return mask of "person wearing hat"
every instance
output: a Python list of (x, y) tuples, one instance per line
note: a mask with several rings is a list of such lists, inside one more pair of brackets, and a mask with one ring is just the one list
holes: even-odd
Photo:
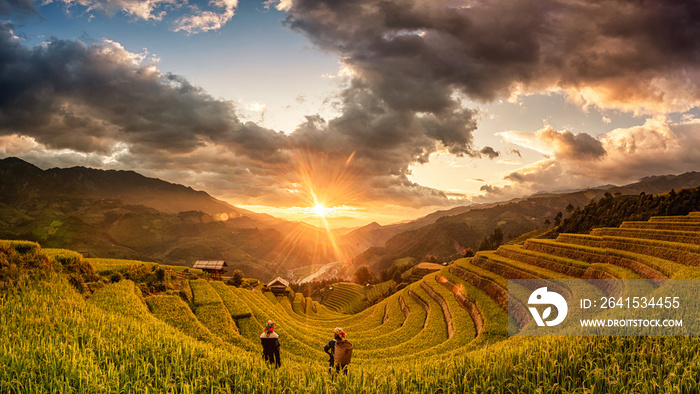
[(275, 324), (271, 319), (266, 324), (264, 331), (260, 336), (263, 349), (263, 358), (271, 364), (275, 363), (277, 368), (281, 366), (280, 353), (280, 348), (279, 335), (274, 332)]
[(329, 355), (329, 371), (332, 371), (334, 365), (337, 373), (342, 369), (345, 374), (347, 374), (347, 366), (350, 362), (350, 357), (351, 359), (353, 345), (346, 341), (346, 333), (341, 328), (337, 327), (334, 330), (334, 338), (329, 341), (324, 347), (324, 351)]

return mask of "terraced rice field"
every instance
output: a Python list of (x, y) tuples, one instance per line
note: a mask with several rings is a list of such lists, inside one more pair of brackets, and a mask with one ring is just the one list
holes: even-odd
[[(177, 355), (133, 355), (141, 362), (151, 356), (154, 364), (171, 362), (178, 366), (153, 374), (133, 372), (131, 364), (124, 366), (136, 375), (142, 391), (237, 391), (278, 392), (284, 387), (293, 392), (534, 392), (618, 392), (633, 387), (640, 392), (698, 392), (700, 363), (696, 357), (700, 343), (692, 338), (508, 338), (508, 279), (587, 278), (700, 278), (700, 230), (700, 213), (678, 218), (658, 217), (642, 223), (629, 222), (618, 228), (600, 228), (587, 235), (562, 234), (555, 240), (533, 239), (457, 261), (365, 309), (361, 303), (385, 290), (378, 285), (368, 293), (363, 286), (339, 283), (323, 306), (300, 294), (277, 298), (258, 289), (246, 290), (204, 280), (191, 280), (181, 292), (188, 296), (158, 295), (142, 299), (133, 283), (125, 280), (98, 290), (84, 310), (94, 314), (93, 306), (126, 319), (128, 328), (143, 323), (157, 327), (159, 331), (139, 331), (139, 340), (155, 348), (178, 342), (172, 338), (182, 338)], [(350, 376), (337, 379), (327, 374), (323, 346), (332, 336), (333, 327), (342, 327), (355, 347)], [(266, 320), (275, 320), (282, 345), (283, 366), (276, 374), (258, 372), (267, 370), (259, 360), (259, 336)], [(50, 388), (50, 379), (18, 374), (8, 380), (17, 387), (31, 387), (30, 378)], [(114, 376), (123, 380), (104, 385), (109, 392), (125, 388), (126, 374), (95, 372), (92, 376)], [(511, 318), (520, 325), (528, 312), (523, 308)], [(190, 365), (215, 363), (220, 369), (193, 369)], [(80, 360), (97, 372), (102, 364)], [(65, 385), (75, 385), (75, 376), (68, 372)], [(18, 349), (0, 350), (0, 359)], [(15, 305), (5, 300), (2, 309)], [(75, 296), (61, 296), (73, 300)]]
[[(669, 231), (681, 223), (688, 228), (697, 227), (697, 231), (683, 230), (685, 238), (700, 237), (700, 216), (694, 215), (675, 221), (670, 218), (653, 218), (648, 222), (626, 223), (618, 229), (595, 229), (591, 235), (562, 234), (557, 240), (531, 239), (520, 245), (505, 245), (494, 251), (477, 253), (475, 257), (458, 260), (371, 307), (355, 314), (332, 312), (362, 310), (361, 300), (378, 295), (388, 284), (380, 284), (369, 290), (362, 286), (350, 283), (336, 283), (332, 294), (324, 304), (328, 309), (313, 306), (313, 301), (298, 294), (288, 298), (272, 298), (258, 290), (233, 289), (221, 283), (201, 281), (191, 282), (196, 306), (200, 294), (219, 293), (225, 307), (236, 323), (247, 343), (255, 343), (264, 322), (270, 319), (276, 321), (288, 357), (295, 360), (324, 359), (320, 348), (331, 336), (332, 328), (342, 326), (355, 346), (354, 361), (357, 365), (371, 365), (389, 360), (410, 362), (421, 357), (434, 357), (462, 353), (507, 339), (507, 279), (576, 278), (665, 278), (684, 277), (699, 272), (695, 267), (700, 264), (700, 246), (645, 238), (619, 237), (607, 234), (632, 228), (639, 232), (648, 223), (654, 223), (653, 228), (642, 231)], [(527, 312), (524, 308), (514, 319), (525, 319)]]
[(324, 301), (323, 305), (332, 310), (337, 312), (350, 313), (355, 313), (364, 309), (367, 305), (367, 297), (365, 287), (356, 283), (342, 282), (333, 285), (332, 291), (329, 297)]
[(159, 267), (168, 270), (179, 272), (187, 271), (196, 274), (202, 274), (203, 271), (189, 267), (165, 265), (152, 262), (146, 262), (134, 260), (111, 259), (103, 258), (87, 258), (84, 260), (91, 264), (98, 273), (105, 274), (116, 272), (131, 267), (137, 267), (141, 265), (151, 268)]

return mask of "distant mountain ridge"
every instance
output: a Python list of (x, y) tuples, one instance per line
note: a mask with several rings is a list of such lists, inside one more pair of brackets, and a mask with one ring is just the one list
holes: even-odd
[(672, 189), (682, 189), (700, 186), (700, 172), (688, 172), (680, 175), (651, 176), (629, 185), (604, 188), (594, 188), (568, 193), (539, 193), (529, 197), (491, 204), (487, 204), (459, 207), (444, 211), (439, 211), (412, 222), (403, 224), (357, 229), (354, 235), (378, 242), (366, 244), (368, 249), (356, 256), (355, 265), (367, 265), (376, 272), (386, 269), (397, 259), (405, 257), (412, 257), (420, 261), (432, 255), (440, 259), (448, 259), (456, 257), (461, 251), (467, 248), (477, 249), (481, 239), (499, 227), (508, 239), (545, 226), (545, 220), (553, 221), (559, 211), (565, 219), (568, 215), (566, 208), (569, 204), (574, 207), (583, 207), (593, 199), (601, 198), (605, 193), (635, 195), (643, 192), (649, 194), (665, 193)]
[(12, 157), (0, 160), (0, 191), (12, 193), (12, 190), (4, 190), (18, 182), (22, 183), (25, 191), (32, 189), (62, 194), (80, 194), (98, 198), (109, 198), (121, 200), (128, 204), (143, 205), (167, 213), (177, 213), (189, 210), (198, 210), (211, 215), (223, 213), (248, 216), (265, 222), (279, 220), (269, 215), (255, 213), (229, 204), (214, 198), (204, 191), (198, 191), (186, 186), (172, 183), (156, 178), (147, 177), (133, 171), (117, 170), (105, 170), (82, 167), (60, 168), (51, 168), (44, 171), (34, 165), (17, 158)]
[(264, 279), (275, 274), (285, 274), (288, 268), (335, 261), (334, 250), (325, 232), (305, 223), (292, 222), (238, 208), (192, 188), (141, 175), (132, 171), (102, 170), (82, 167), (41, 169), (18, 158), (0, 159), (0, 236), (38, 241), (45, 247), (71, 248), (98, 257), (130, 258), (188, 265), (199, 259), (226, 259), (232, 263), (232, 268), (242, 268), (247, 273)]
[(514, 236), (542, 227), (560, 211), (566, 216), (566, 205), (583, 207), (592, 199), (601, 197), (605, 192), (628, 194), (656, 194), (700, 185), (700, 173), (646, 177), (637, 183), (605, 189), (596, 188), (569, 193), (541, 193), (525, 198), (489, 204), (476, 204), (435, 212), (413, 221), (382, 226), (375, 222), (338, 236), (339, 245), (332, 243), (325, 231), (304, 223), (288, 221), (239, 208), (192, 188), (141, 175), (133, 171), (100, 170), (82, 167), (41, 169), (18, 158), (0, 159), (0, 237), (34, 240), (46, 247), (66, 247), (100, 257), (132, 258), (187, 265), (198, 259), (225, 259), (250, 274), (264, 279), (277, 274), (284, 275), (291, 269), (339, 260), (337, 253), (339, 246), (344, 259), (356, 256), (352, 264), (346, 266), (345, 275), (350, 277), (358, 265), (366, 264), (376, 271), (387, 268), (396, 258), (411, 257), (420, 260), (432, 255), (442, 259), (449, 258), (466, 248), (476, 249), (481, 239), (500, 227), (506, 236)]

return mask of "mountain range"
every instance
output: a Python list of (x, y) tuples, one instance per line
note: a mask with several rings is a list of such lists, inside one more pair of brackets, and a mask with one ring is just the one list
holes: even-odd
[(556, 215), (561, 212), (564, 219), (570, 214), (566, 209), (570, 204), (572, 208), (583, 207), (592, 200), (601, 198), (605, 193), (635, 195), (640, 193), (657, 194), (680, 189), (700, 186), (700, 172), (690, 172), (679, 175), (670, 175), (646, 177), (635, 183), (623, 186), (607, 186), (566, 193), (539, 193), (532, 196), (493, 204), (483, 204), (459, 207), (449, 210), (436, 212), (425, 217), (409, 223), (386, 226), (381, 226), (375, 223), (356, 230), (348, 235), (357, 239), (374, 240), (374, 243), (365, 243), (367, 249), (354, 258), (354, 266), (366, 265), (376, 272), (389, 268), (395, 260), (410, 256), (419, 261), (433, 255), (439, 260), (448, 260), (456, 258), (464, 249), (471, 248), (476, 251), (482, 239), (498, 228), (503, 232), (505, 241), (534, 230), (547, 227), (554, 223)]
[(144, 176), (132, 171), (99, 170), (82, 167), (41, 169), (16, 157), (0, 160), (0, 237), (38, 241), (43, 247), (70, 248), (94, 257), (135, 259), (162, 262), (178, 265), (190, 265), (196, 260), (226, 260), (235, 268), (243, 269), (246, 275), (267, 278), (277, 274), (285, 274), (287, 269), (332, 261), (337, 258), (325, 231), (304, 223), (288, 221), (242, 209), (216, 199), (202, 191)]
[(82, 167), (41, 169), (18, 158), (0, 159), (0, 238), (36, 240), (44, 247), (69, 248), (93, 257), (137, 259), (189, 266), (196, 260), (226, 260), (232, 268), (241, 268), (246, 275), (265, 279), (287, 274), (294, 269), (346, 259), (345, 269), (337, 274), (350, 276), (359, 265), (367, 265), (375, 272), (388, 268), (395, 259), (406, 257), (422, 260), (432, 255), (440, 259), (448, 259), (466, 248), (476, 249), (483, 238), (498, 228), (509, 238), (546, 226), (545, 220), (551, 220), (568, 206), (583, 206), (607, 192), (624, 194), (657, 193), (700, 185), (700, 174), (695, 172), (674, 176), (649, 177), (628, 186), (591, 189), (568, 193), (539, 194), (526, 198), (491, 204), (476, 204), (433, 213), (417, 220), (384, 226), (374, 223), (343, 233), (334, 245), (326, 231), (302, 222), (293, 222), (239, 208), (192, 188), (141, 175), (132, 171), (101, 170)]

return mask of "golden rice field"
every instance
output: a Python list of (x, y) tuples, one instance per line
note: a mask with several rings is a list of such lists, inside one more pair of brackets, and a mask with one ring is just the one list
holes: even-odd
[[(0, 392), (19, 393), (58, 392), (99, 393), (105, 392), (250, 393), (464, 393), (536, 393), (700, 392), (700, 339), (693, 337), (507, 337), (507, 279), (524, 278), (700, 278), (700, 214), (675, 219), (658, 217), (643, 223), (627, 223), (616, 229), (597, 229), (588, 235), (563, 234), (556, 240), (533, 239), (457, 261), (354, 314), (336, 312), (344, 297), (331, 299), (331, 309), (297, 293), (282, 297), (202, 279), (183, 279), (178, 290), (147, 296), (128, 278), (105, 285), (89, 296), (78, 293), (63, 274), (56, 272), (26, 278), (0, 296)], [(355, 347), (349, 375), (329, 374), (323, 348), (337, 326), (342, 327)], [(262, 361), (259, 335), (267, 320), (275, 320), (282, 347), (282, 367), (273, 370)], [(18, 256), (42, 255), (37, 244), (2, 241), (2, 273), (11, 268)], [(342, 286), (351, 301), (363, 288)], [(120, 263), (94, 261), (96, 272)], [(47, 256), (65, 255), (69, 252), (48, 250)], [(680, 231), (683, 237), (670, 237)]]

